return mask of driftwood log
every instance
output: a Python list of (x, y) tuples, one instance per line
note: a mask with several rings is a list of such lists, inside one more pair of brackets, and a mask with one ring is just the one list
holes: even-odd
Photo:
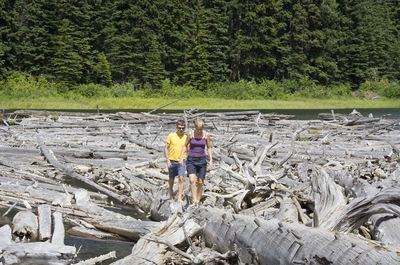
[[(292, 115), (263, 114), (258, 111), (208, 113), (192, 110), (179, 114), (128, 113), (98, 114), (37, 111), (18, 111), (4, 116), (0, 127), (0, 207), (2, 216), (13, 216), (15, 211), (29, 211), (38, 217), (38, 242), (16, 243), (11, 236), (11, 223), (0, 228), (5, 237), (0, 237), (0, 258), (5, 265), (18, 262), (49, 264), (74, 262), (75, 250), (63, 245), (65, 229), (63, 223), (68, 221), (73, 227), (66, 233), (105, 240), (112, 238), (136, 242), (131, 254), (114, 262), (114, 264), (208, 264), (212, 262), (235, 264), (393, 264), (400, 263), (400, 239), (397, 229), (399, 223), (400, 135), (400, 121), (362, 116), (357, 110), (345, 116), (332, 113), (322, 114), (314, 120), (294, 120)], [(191, 131), (195, 117), (202, 117), (211, 136), (215, 167), (207, 172), (202, 205), (194, 209), (190, 208), (190, 194), (186, 180), (184, 192), (185, 203), (181, 204), (168, 200), (168, 173), (162, 150), (168, 133), (175, 130), (175, 120), (183, 118)], [(33, 253), (36, 244), (49, 244), (48, 252), (36, 253), (40, 260), (29, 254), (15, 251), (17, 244), (31, 244)], [(80, 263), (87, 264), (113, 257), (113, 253), (103, 255)], [(127, 207), (135, 209), (137, 215), (131, 216), (123, 211)], [(49, 254), (56, 245), (62, 246), (56, 254)], [(22, 236), (29, 235), (26, 229)], [(66, 254), (59, 256), (60, 251)]]

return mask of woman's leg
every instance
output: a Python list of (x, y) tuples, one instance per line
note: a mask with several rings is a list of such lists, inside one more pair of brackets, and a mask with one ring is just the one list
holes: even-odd
[(204, 183), (204, 179), (199, 177), (198, 176), (197, 191), (197, 198), (196, 203), (199, 204), (202, 197), (203, 187)]
[(179, 177), (178, 190), (178, 200), (179, 202), (183, 202), (182, 198), (182, 194), (184, 186), (184, 176), (179, 176), (178, 179)]
[(194, 174), (189, 174), (190, 187), (192, 194), (192, 196), (193, 204), (197, 204), (197, 186), (196, 188), (197, 176)]

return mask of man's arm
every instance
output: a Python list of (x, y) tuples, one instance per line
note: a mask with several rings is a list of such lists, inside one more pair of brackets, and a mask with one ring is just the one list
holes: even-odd
[(166, 144), (164, 147), (164, 153), (166, 160), (168, 168), (171, 166), (171, 163), (169, 159), (169, 154), (168, 150), (170, 145), (167, 143)]

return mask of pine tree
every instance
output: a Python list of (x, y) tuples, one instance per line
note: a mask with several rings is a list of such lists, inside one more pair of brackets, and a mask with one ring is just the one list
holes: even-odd
[(241, 78), (250, 79), (254, 78), (259, 79), (267, 78), (269, 79), (273, 78), (277, 64), (275, 52), (278, 47), (277, 29), (278, 25), (275, 15), (278, 11), (280, 7), (275, 0), (269, 1), (257, 1), (239, 0), (235, 6), (234, 15), (234, 22), (232, 31), (235, 32), (232, 54), (232, 61), (233, 75), (235, 79)]
[(87, 28), (87, 23), (89, 19), (88, 14), (88, 6), (86, 1), (81, 1), (73, 2), (66, 0), (59, 0), (57, 7), (56, 14), (59, 19), (56, 32), (53, 36), (52, 45), (52, 56), (51, 63), (55, 77), (60, 81), (65, 83), (70, 86), (81, 83), (88, 83), (95, 64), (89, 43)]
[(230, 74), (229, 63), (230, 42), (229, 29), (232, 10), (231, 3), (230, 1), (220, 0), (209, 0), (204, 2), (205, 10), (205, 17), (207, 28), (209, 42), (207, 51), (208, 55), (209, 67), (211, 76), (210, 81), (212, 82), (228, 80)]
[(396, 49), (392, 44), (396, 45), (396, 38), (398, 40), (395, 26), (392, 22), (389, 9), (386, 1), (382, 0), (363, 0), (359, 1), (351, 1), (346, 10), (348, 15), (351, 19), (353, 23), (353, 27), (349, 32), (345, 47), (346, 51), (346, 70), (348, 78), (353, 84), (357, 85), (367, 80), (378, 80), (384, 77), (393, 77), (394, 73), (394, 66), (396, 63), (393, 57)]
[(192, 86), (199, 90), (204, 90), (208, 84), (210, 78), (210, 74), (207, 51), (208, 47), (208, 33), (206, 29), (204, 13), (204, 8), (201, 0), (195, 0), (194, 3), (194, 9), (193, 7), (194, 15), (194, 19), (192, 25), (192, 33), (189, 44), (189, 48), (185, 56), (184, 71), (183, 77), (187, 84)]
[(188, 49), (189, 43), (190, 29), (188, 21), (192, 19), (190, 3), (192, 1), (186, 0), (165, 0), (162, 8), (160, 8), (160, 24), (161, 38), (160, 45), (161, 59), (165, 69), (167, 77), (174, 83), (179, 84), (183, 84), (184, 82), (183, 78), (185, 57), (186, 52)]
[(161, 57), (160, 46), (157, 40), (155, 38), (151, 41), (151, 45), (149, 50), (146, 54), (145, 59), (146, 72), (145, 70), (143, 78), (144, 82), (145, 83), (152, 85), (150, 86), (157, 89), (161, 88), (161, 83), (163, 79), (164, 81), (165, 75), (165, 70), (161, 62)]
[(108, 87), (112, 85), (112, 80), (111, 75), (110, 64), (109, 64), (105, 55), (104, 52), (100, 52), (98, 56), (98, 63), (96, 67), (97, 79), (100, 83)]
[(73, 26), (68, 19), (63, 19), (61, 22), (61, 26), (59, 27), (58, 32), (53, 41), (53, 56), (52, 63), (54, 74), (58, 81), (64, 83), (69, 87), (71, 87), (74, 85), (79, 84), (82, 79), (84, 71), (84, 58), (80, 55), (76, 46), (76, 41), (73, 37), (75, 31)]
[(11, 10), (9, 10), (9, 23), (10, 31), (8, 37), (10, 41), (10, 57), (16, 70), (27, 72), (36, 75), (49, 73), (50, 44), (51, 36), (54, 32), (55, 28), (54, 20), (55, 22), (55, 0), (44, 1), (44, 0), (31, 1), (23, 0), (16, 0)]
[(10, 12), (10, 7), (4, 0), (0, 1), (0, 78), (2, 78), (6, 76), (9, 68), (10, 68), (10, 59), (8, 55), (10, 51), (11, 50), (9, 41), (10, 27), (9, 28), (10, 18), (9, 16)]

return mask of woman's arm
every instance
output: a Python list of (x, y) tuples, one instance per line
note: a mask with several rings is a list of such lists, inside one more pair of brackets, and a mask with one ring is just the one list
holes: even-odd
[(179, 162), (180, 165), (183, 165), (183, 155), (188, 149), (187, 145), (188, 146), (189, 145), (190, 137), (190, 131), (187, 136), (186, 140), (181, 152)]
[(206, 140), (207, 148), (209, 159), (209, 165), (211, 169), (213, 166), (212, 150), (212, 148), (210, 139), (210, 135), (211, 134), (207, 133)]

